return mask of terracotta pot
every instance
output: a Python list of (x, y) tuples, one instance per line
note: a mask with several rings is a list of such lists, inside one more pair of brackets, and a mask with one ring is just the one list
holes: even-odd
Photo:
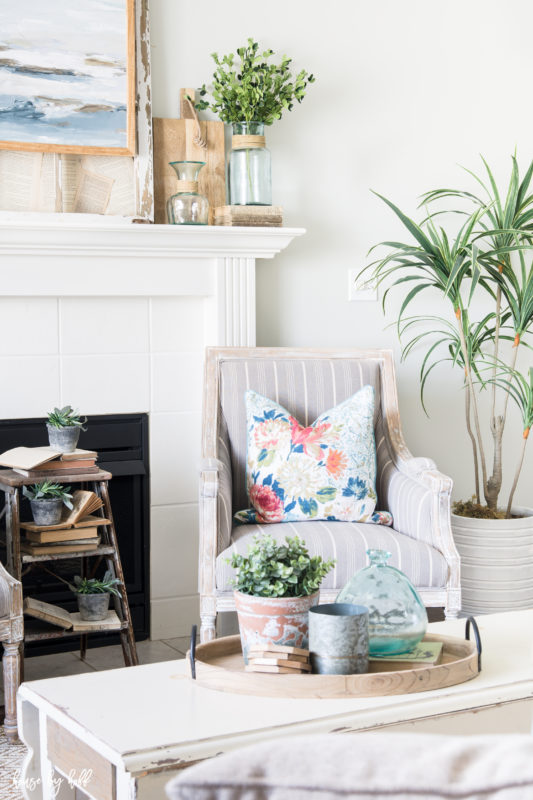
[(455, 543), (461, 558), (462, 611), (466, 613), (492, 613), (524, 609), (533, 607), (533, 508), (513, 507), (512, 514), (522, 517), (497, 520), (475, 519), (452, 514), (452, 529)]
[(309, 609), (319, 603), (319, 592), (309, 596), (298, 597), (267, 598), (248, 595), (235, 591), (234, 595), (239, 624), (244, 660), (248, 663), (247, 652), (251, 645), (266, 645), (270, 644), (285, 645), (304, 648), (308, 648)]

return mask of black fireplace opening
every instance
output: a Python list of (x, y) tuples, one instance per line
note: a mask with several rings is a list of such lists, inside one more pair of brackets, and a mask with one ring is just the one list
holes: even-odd
[[(113, 477), (109, 484), (109, 492), (136, 641), (147, 639), (150, 634), (150, 516), (149, 471), (149, 437), (148, 414), (99, 415), (89, 417), (86, 431), (81, 432), (78, 447), (99, 452), (98, 466), (112, 473)], [(60, 605), (69, 611), (77, 611), (76, 599), (68, 587), (59, 578), (72, 582), (73, 577), (80, 572), (80, 559), (66, 559), (43, 564), (54, 573), (35, 567), (23, 575), (23, 594), (45, 602)], [(42, 446), (48, 444), (45, 419), (0, 420), (0, 452), (19, 446)], [(29, 656), (78, 649), (79, 637), (73, 635), (65, 638), (30, 642), (25, 645), (25, 655)], [(116, 644), (120, 641), (118, 633), (93, 633), (88, 638), (88, 647)], [(31, 520), (30, 504), (24, 500), (21, 504), (21, 520)], [(6, 564), (5, 527), (0, 537), (0, 560)], [(105, 566), (102, 562), (99, 571), (103, 573)], [(89, 569), (93, 559), (88, 558)]]

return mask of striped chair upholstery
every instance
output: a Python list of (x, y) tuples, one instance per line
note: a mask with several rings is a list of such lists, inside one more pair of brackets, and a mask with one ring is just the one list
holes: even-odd
[[(207, 388), (204, 415), (210, 415), (211, 421), (204, 419), (204, 455), (216, 464), (216, 518), (211, 538), (216, 537), (216, 564), (202, 568), (203, 553), (211, 555), (214, 546), (207, 549), (207, 533), (201, 525), (200, 590), (205, 602), (202, 617), (204, 639), (211, 636), (212, 609), (227, 610), (232, 607), (231, 577), (233, 572), (226, 562), (232, 550), (244, 553), (254, 534), (266, 528), (277, 540), (296, 533), (306, 541), (311, 553), (337, 559), (336, 567), (322, 583), (321, 598), (331, 600), (353, 574), (367, 563), (366, 551), (370, 546), (388, 549), (392, 555), (390, 563), (403, 570), (419, 589), (427, 605), (445, 605), (452, 616), (458, 608), (458, 556), (453, 543), (449, 522), (449, 496), (452, 482), (438, 473), (431, 459), (412, 457), (402, 440), (397, 416), (397, 403), (391, 354), (387, 351), (358, 351), (356, 355), (318, 351), (315, 358), (312, 351), (255, 350), (213, 349), (208, 350)], [(341, 402), (369, 383), (375, 390), (375, 431), (377, 458), (377, 509), (391, 511), (394, 521), (392, 529), (372, 524), (312, 521), (264, 525), (233, 525), (233, 513), (249, 506), (245, 483), (246, 461), (246, 420), (244, 393), (249, 388), (280, 403), (303, 424), (310, 424), (323, 412)], [(205, 433), (211, 423), (213, 428), (212, 436)], [(450, 587), (454, 594), (450, 603)]]

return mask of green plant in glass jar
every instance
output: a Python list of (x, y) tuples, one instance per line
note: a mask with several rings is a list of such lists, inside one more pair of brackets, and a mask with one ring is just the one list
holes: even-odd
[[(314, 82), (315, 77), (303, 69), (294, 75), (291, 67), (292, 59), (284, 55), (278, 64), (268, 62), (275, 52), (270, 49), (260, 51), (258, 42), (249, 37), (246, 45), (237, 49), (237, 55), (230, 53), (220, 58), (216, 52), (211, 55), (216, 65), (211, 88), (203, 85), (199, 90), (200, 100), (195, 104), (198, 110), (210, 109), (224, 122), (233, 126), (232, 150), (228, 166), (230, 204), (235, 205), (271, 205), (271, 166), (270, 153), (266, 148), (264, 128), (280, 118), (285, 111), (292, 111), (295, 102), (302, 103), (308, 84)], [(212, 99), (206, 99), (210, 93)]]

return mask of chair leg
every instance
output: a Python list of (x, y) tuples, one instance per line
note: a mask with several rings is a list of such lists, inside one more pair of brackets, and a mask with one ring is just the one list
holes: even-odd
[(201, 614), (200, 641), (202, 643), (216, 639), (216, 615), (206, 614)]
[(18, 738), (17, 731), (16, 702), (16, 695), (19, 682), (20, 659), (19, 650), (19, 643), (3, 642), (4, 652), (2, 661), (5, 699), (5, 712), (4, 727), (7, 739), (12, 742), (16, 742)]

